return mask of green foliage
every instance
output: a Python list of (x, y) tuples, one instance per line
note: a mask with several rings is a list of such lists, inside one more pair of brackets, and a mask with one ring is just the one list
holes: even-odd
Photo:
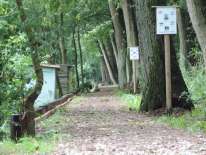
[(141, 101), (141, 95), (137, 95), (129, 94), (125, 92), (118, 90), (116, 94), (121, 98), (122, 101), (123, 99), (124, 104), (125, 102), (128, 107), (130, 111), (134, 111), (138, 112), (140, 107)]
[(188, 86), (189, 90), (191, 94), (192, 99), (197, 102), (197, 103), (202, 101), (202, 100), (206, 99), (206, 85), (205, 81), (206, 77), (205, 76), (204, 69), (203, 67), (199, 68), (198, 67), (194, 67), (190, 72), (189, 71), (185, 79)]
[(18, 155), (25, 154), (35, 154), (33, 153), (45, 154), (51, 152), (53, 146), (52, 142), (46, 141), (44, 139), (44, 141), (38, 138), (35, 139), (35, 138), (26, 137), (21, 139), (20, 140), (17, 144), (9, 140), (5, 140), (2, 142), (0, 142), (0, 154), (4, 155), (5, 154), (14, 154)]
[[(56, 113), (47, 119), (40, 121), (37, 126), (38, 133), (35, 138), (27, 137), (20, 139), (18, 143), (17, 144), (8, 139), (3, 140), (0, 144), (0, 155), (15, 154), (15, 155), (30, 154), (51, 154), (51, 153), (57, 144), (61, 139), (65, 138), (69, 139), (70, 135), (62, 133), (62, 124), (69, 123), (69, 119), (65, 117), (65, 116), (67, 112), (63, 109), (59, 109)], [(75, 100), (82, 100), (79, 98)]]
[(85, 37), (88, 38), (97, 39), (101, 38), (99, 39), (104, 39), (108, 38), (109, 35), (112, 30), (112, 25), (111, 21), (107, 21), (97, 26), (92, 30), (89, 32), (88, 33)]
[(182, 128), (192, 132), (202, 132), (206, 133), (206, 108), (205, 104), (203, 104), (196, 106), (196, 110), (195, 108), (190, 114), (190, 112), (183, 114), (185, 115), (179, 116), (163, 116), (157, 119), (157, 122), (165, 123), (170, 125), (171, 126), (175, 128)]

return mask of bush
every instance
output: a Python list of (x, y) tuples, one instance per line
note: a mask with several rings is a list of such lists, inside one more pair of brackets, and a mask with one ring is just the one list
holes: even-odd
[(200, 67), (198, 66), (192, 67), (190, 71), (185, 71), (184, 74), (183, 74), (187, 85), (190, 93), (191, 94), (191, 98), (197, 103), (201, 103), (202, 101), (206, 99), (206, 77), (203, 65)]
[(141, 95), (136, 95), (125, 92), (118, 90), (117, 93), (118, 97), (119, 95), (125, 104), (126, 102), (126, 104), (128, 107), (130, 111), (136, 111), (138, 112), (140, 108), (141, 100)]

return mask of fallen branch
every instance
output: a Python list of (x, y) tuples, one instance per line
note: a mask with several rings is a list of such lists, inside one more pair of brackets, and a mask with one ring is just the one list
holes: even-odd
[(48, 111), (42, 115), (36, 118), (35, 117), (35, 122), (38, 122), (49, 117), (55, 113), (58, 109), (64, 106), (70, 102), (71, 100), (72, 102), (72, 98), (70, 98), (65, 102), (63, 103), (58, 105), (52, 109)]

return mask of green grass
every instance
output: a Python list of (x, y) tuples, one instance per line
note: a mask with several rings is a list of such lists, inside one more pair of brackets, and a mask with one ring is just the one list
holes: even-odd
[(40, 130), (37, 134), (35, 138), (27, 137), (20, 139), (18, 143), (14, 143), (13, 141), (9, 140), (9, 138), (4, 140), (0, 143), (0, 155), (28, 155), (39, 154), (43, 155), (46, 154), (50, 154), (58, 143), (60, 141), (64, 138), (68, 138), (71, 136), (62, 132), (65, 123), (66, 124), (70, 122), (69, 118), (65, 116), (66, 112), (67, 111), (63, 109), (59, 109), (56, 113), (47, 119), (44, 120), (38, 123), (37, 124), (37, 129)]
[(178, 128), (186, 129), (187, 131), (196, 132), (201, 132), (206, 133), (206, 108), (203, 103), (202, 105), (200, 105), (196, 106), (196, 110), (195, 108), (192, 112), (188, 112), (184, 114), (181, 116), (162, 116), (158, 118), (157, 117), (157, 122), (169, 124), (171, 127)]
[(22, 138), (17, 144), (13, 142), (10, 140), (5, 140), (2, 142), (0, 142), (0, 154), (3, 155), (8, 155), (13, 154), (17, 155), (32, 154), (36, 153), (41, 154), (47, 154), (52, 151), (53, 146), (52, 142), (48, 141), (46, 141), (46, 139), (43, 140), (39, 138), (35, 138), (25, 137), (27, 138)]
[(128, 108), (133, 111), (137, 111), (138, 112), (140, 108), (141, 99), (141, 95), (138, 95), (130, 94), (126, 92), (119, 90), (116, 91), (117, 96), (119, 96), (123, 102), (127, 105)]

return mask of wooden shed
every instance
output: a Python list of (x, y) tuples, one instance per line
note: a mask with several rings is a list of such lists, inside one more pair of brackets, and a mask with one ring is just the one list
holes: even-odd
[(35, 102), (35, 109), (38, 109), (49, 104), (51, 102), (61, 97), (74, 91), (74, 85), (76, 85), (76, 81), (73, 81), (73, 72), (72, 70), (73, 66), (71, 65), (62, 65), (56, 64), (58, 65), (46, 64), (41, 64), (42, 69), (43, 71), (43, 75), (44, 81), (43, 86), (41, 92), (39, 96)]
[(60, 90), (61, 88), (60, 93), (61, 95), (65, 95), (73, 91), (73, 81), (72, 83), (73, 72), (72, 70), (74, 66), (70, 65), (61, 65), (63, 64), (59, 65), (59, 68), (57, 76), (58, 76), (58, 82), (61, 87)]

